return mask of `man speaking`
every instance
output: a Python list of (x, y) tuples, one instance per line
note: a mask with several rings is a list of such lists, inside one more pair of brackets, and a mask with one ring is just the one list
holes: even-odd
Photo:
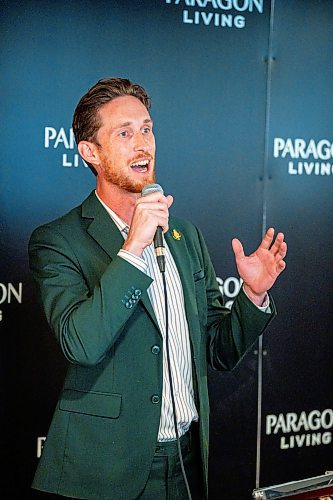
[[(96, 188), (83, 203), (62, 217), (35, 230), (29, 244), (30, 263), (47, 319), (69, 364), (64, 386), (58, 401), (33, 485), (37, 489), (68, 497), (86, 499), (207, 499), (208, 432), (209, 408), (207, 385), (207, 363), (217, 370), (230, 370), (258, 338), (275, 314), (275, 307), (267, 292), (285, 267), (286, 244), (282, 232), (274, 239), (274, 229), (269, 229), (255, 253), (245, 257), (240, 241), (232, 242), (239, 274), (244, 284), (230, 311), (224, 307), (211, 261), (200, 231), (190, 223), (168, 214), (174, 199), (155, 184), (155, 143), (152, 120), (149, 113), (150, 99), (142, 87), (126, 79), (111, 78), (99, 81), (82, 97), (74, 113), (73, 128), (79, 152), (96, 176)], [(155, 254), (154, 240), (159, 227), (164, 232), (163, 243), (157, 246), (157, 253), (163, 257), (162, 272)]]

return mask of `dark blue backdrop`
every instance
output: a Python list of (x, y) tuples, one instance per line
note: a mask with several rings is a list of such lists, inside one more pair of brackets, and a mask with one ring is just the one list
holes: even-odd
[[(320, 474), (332, 467), (332, 443), (280, 448), (295, 435), (331, 432), (333, 424), (328, 418), (316, 431), (300, 426), (296, 432), (276, 427), (276, 433), (266, 434), (266, 416), (293, 413), (296, 417), (333, 408), (332, 327), (333, 242), (332, 175), (290, 174), (289, 162), (324, 162), (310, 153), (306, 159), (282, 151), (274, 158), (273, 149), (276, 139), (332, 142), (333, 4), (329, 1), (243, 0), (223, 1), (131, 0), (2, 1), (1, 31), (3, 35), (1, 84), (3, 107), (1, 185), (1, 234), (0, 323), (2, 328), (3, 438), (2, 452), (8, 465), (3, 486), (8, 495), (30, 498), (29, 487), (37, 461), (37, 439), (46, 435), (66, 366), (41, 314), (27, 264), (26, 245), (33, 227), (58, 216), (82, 200), (93, 187), (94, 177), (76, 156), (70, 133), (72, 113), (79, 98), (98, 79), (107, 76), (125, 76), (144, 85), (151, 94), (158, 151), (158, 180), (175, 198), (173, 213), (194, 221), (204, 233), (218, 275), (224, 282), (237, 276), (230, 241), (238, 235), (249, 253), (255, 248), (266, 228), (272, 225), (285, 232), (289, 243), (288, 268), (273, 291), (280, 314), (263, 340), (232, 373), (209, 373), (212, 408), (211, 435), (211, 498), (249, 499), (254, 487)], [(233, 290), (224, 286), (225, 299), (229, 300)], [(332, 153), (325, 163), (333, 164)]]

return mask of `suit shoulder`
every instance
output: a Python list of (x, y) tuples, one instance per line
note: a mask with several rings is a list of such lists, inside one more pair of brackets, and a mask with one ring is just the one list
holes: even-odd
[(57, 233), (57, 232), (65, 236), (73, 236), (73, 233), (78, 230), (80, 231), (82, 223), (82, 209), (83, 205), (93, 197), (93, 193), (91, 193), (86, 200), (63, 215), (49, 222), (43, 224), (35, 229), (32, 234), (30, 239), (34, 239), (34, 237), (44, 234)]
[(76, 224), (78, 222), (80, 213), (80, 206), (79, 206), (72, 209), (68, 212), (60, 217), (57, 218), (49, 222), (43, 224), (34, 229), (33, 234), (32, 232), (32, 237), (37, 234), (48, 232), (61, 232), (59, 233), (67, 232), (69, 228)]

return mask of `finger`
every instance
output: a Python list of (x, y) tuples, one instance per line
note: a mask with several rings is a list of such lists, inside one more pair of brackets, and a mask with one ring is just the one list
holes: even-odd
[(232, 241), (232, 246), (236, 259), (241, 258), (243, 258), (245, 254), (244, 253), (243, 247), (241, 242), (237, 239), (235, 237)]
[(273, 240), (274, 234), (274, 228), (269, 228), (266, 233), (261, 243), (259, 248), (265, 249), (269, 249), (270, 246)]
[(157, 191), (144, 196), (138, 198), (136, 203), (139, 204), (147, 202), (149, 203), (152, 202), (163, 202), (166, 204), (167, 204), (167, 200), (163, 193), (159, 192), (161, 191)]
[(279, 252), (284, 240), (284, 234), (279, 232), (271, 248), (271, 252), (275, 255)]
[(156, 227), (161, 227), (163, 232), (167, 232), (169, 228), (169, 218), (167, 213), (166, 215), (162, 213), (156, 214), (156, 212), (151, 212), (150, 215), (151, 219), (150, 219)]
[(162, 227), (162, 230), (164, 234), (168, 232), (169, 228), (169, 224), (167, 223), (164, 225), (159, 227)]
[(170, 208), (170, 207), (173, 203), (174, 200), (173, 197), (174, 196), (168, 195), (167, 195), (166, 199), (167, 197), (168, 208)]
[(287, 246), (286, 242), (282, 242), (278, 251), (277, 255), (279, 260), (282, 259), (284, 259), (287, 253)]
[(277, 263), (277, 272), (280, 273), (286, 268), (286, 262), (282, 260)]
[(149, 217), (147, 219), (145, 223), (146, 227), (150, 225), (156, 229), (157, 227), (161, 227), (164, 233), (168, 230), (169, 219), (168, 216), (163, 214), (149, 213)]
[(159, 212), (163, 212), (168, 213), (168, 205), (163, 202), (150, 202), (148, 203), (142, 202), (138, 204), (137, 205), (136, 209), (140, 212)]

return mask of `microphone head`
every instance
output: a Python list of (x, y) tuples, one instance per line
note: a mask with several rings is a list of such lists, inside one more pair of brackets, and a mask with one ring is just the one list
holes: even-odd
[(142, 196), (146, 196), (152, 193), (157, 192), (162, 192), (160, 193), (164, 194), (164, 192), (162, 188), (159, 184), (147, 184), (142, 190), (141, 194)]

